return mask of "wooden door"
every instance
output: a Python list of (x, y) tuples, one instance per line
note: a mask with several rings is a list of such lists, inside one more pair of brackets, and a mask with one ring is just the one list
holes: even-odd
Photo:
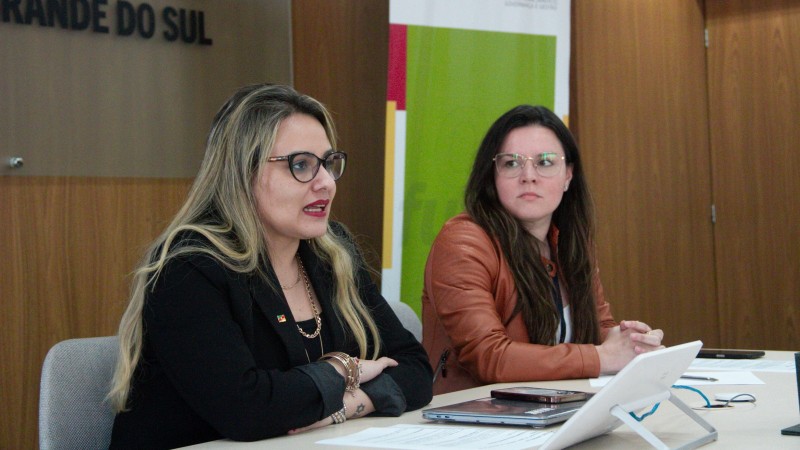
[(129, 280), (127, 276), (143, 253), (144, 248), (163, 228), (182, 202), (191, 180), (181, 179), (174, 180), (58, 177), (0, 177), (0, 271), (0, 340), (0, 402), (5, 408), (0, 425), (0, 448), (15, 449), (35, 448), (38, 441), (37, 426), (40, 373), (45, 354), (53, 344), (65, 339), (116, 334), (121, 315), (127, 304)]
[(706, 81), (703, 10), (696, 0), (653, 1), (631, 0), (577, 0), (573, 2), (571, 125), (577, 136), (596, 203), (599, 226), (598, 241), (601, 276), (616, 319), (640, 319), (665, 330), (667, 345), (701, 338), (706, 345), (719, 345), (719, 326), (713, 265), (714, 252), (710, 217), (711, 193), (707, 122)]
[(800, 347), (800, 169), (800, 0), (706, 0), (706, 9), (709, 37), (708, 62), (713, 189), (716, 208), (715, 244), (719, 295), (722, 344), (729, 347), (761, 348), (795, 350)]

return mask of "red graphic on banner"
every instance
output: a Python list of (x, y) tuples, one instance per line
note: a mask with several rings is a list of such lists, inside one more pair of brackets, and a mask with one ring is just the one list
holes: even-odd
[(406, 74), (407, 52), (407, 25), (402, 25), (390, 24), (389, 39), (388, 83), (387, 96), (387, 101), (396, 101), (396, 110), (406, 110)]

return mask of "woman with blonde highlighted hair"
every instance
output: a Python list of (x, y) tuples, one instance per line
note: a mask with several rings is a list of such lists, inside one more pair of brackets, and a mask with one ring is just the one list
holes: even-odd
[(134, 276), (130, 302), (121, 320), (119, 358), (109, 398), (117, 411), (110, 448), (174, 448), (222, 438), (249, 441), (298, 432), (371, 414), (394, 415), (426, 405), (431, 400), (431, 370), (426, 353), (410, 332), (405, 330), (377, 289), (352, 238), (343, 225), (328, 220), (338, 180), (344, 171), (348, 156), (337, 149), (333, 122), (322, 104), (285, 86), (263, 84), (243, 87), (230, 98), (214, 117), (202, 166), (181, 210), (148, 250)]

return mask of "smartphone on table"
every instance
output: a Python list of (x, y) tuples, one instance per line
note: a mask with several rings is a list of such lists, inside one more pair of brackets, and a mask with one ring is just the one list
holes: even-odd
[(697, 358), (726, 359), (756, 359), (764, 356), (766, 352), (758, 350), (725, 349), (703, 348), (698, 353)]
[(552, 389), (531, 387), (513, 387), (509, 388), (496, 389), (491, 391), (491, 397), (499, 399), (503, 399), (516, 400), (555, 404), (587, 400), (592, 394), (587, 392), (579, 391)]

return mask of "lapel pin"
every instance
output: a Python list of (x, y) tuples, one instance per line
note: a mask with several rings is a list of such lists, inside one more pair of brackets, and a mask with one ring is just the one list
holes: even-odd
[(282, 314), (276, 316), (279, 323), (283, 323), (286, 322), (286, 316)]

